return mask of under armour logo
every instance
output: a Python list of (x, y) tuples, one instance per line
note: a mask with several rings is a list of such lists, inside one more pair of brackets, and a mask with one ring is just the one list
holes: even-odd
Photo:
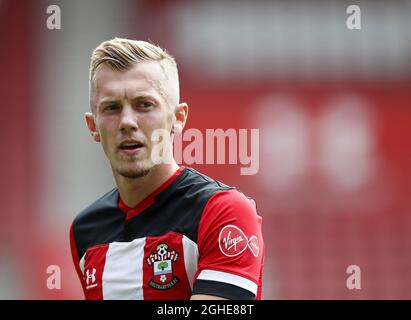
[(96, 280), (95, 273), (96, 275), (96, 269), (94, 268), (92, 268), (92, 272), (90, 275), (90, 271), (88, 268), (85, 273), (86, 273), (86, 284), (89, 285), (91, 279), (91, 283), (93, 284)]

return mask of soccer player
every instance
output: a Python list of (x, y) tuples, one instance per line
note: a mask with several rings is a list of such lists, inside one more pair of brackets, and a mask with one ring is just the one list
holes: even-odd
[[(174, 58), (162, 49), (148, 42), (116, 38), (99, 45), (92, 54), (89, 78), (91, 112), (85, 113), (85, 121), (94, 140), (101, 144), (112, 170), (117, 186), (78, 214), (69, 230), (72, 256), (86, 299), (261, 299), (261, 289), (264, 255), (264, 246), (261, 228), (261, 217), (256, 214), (255, 202), (236, 189), (214, 180), (188, 167), (178, 166), (171, 153), (173, 136), (183, 130), (188, 114), (188, 104), (179, 102), (179, 84), (177, 67)], [(161, 140), (163, 144), (162, 161), (156, 161), (154, 155), (160, 139), (154, 138), (159, 133), (166, 133)]]

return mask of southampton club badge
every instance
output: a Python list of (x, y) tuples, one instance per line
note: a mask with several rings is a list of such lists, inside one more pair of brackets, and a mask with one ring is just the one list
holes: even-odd
[(151, 254), (147, 257), (147, 261), (148, 265), (152, 267), (153, 273), (153, 278), (150, 280), (149, 285), (151, 287), (160, 290), (166, 290), (171, 288), (180, 281), (173, 273), (173, 263), (177, 261), (179, 254), (174, 250), (168, 250), (168, 245), (164, 243), (160, 243), (156, 248), (156, 252)]

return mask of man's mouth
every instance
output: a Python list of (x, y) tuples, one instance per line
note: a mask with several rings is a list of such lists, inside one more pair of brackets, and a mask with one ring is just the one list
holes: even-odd
[(125, 141), (121, 143), (119, 147), (120, 150), (129, 151), (136, 151), (145, 146), (144, 145), (144, 144), (140, 142), (136, 141)]

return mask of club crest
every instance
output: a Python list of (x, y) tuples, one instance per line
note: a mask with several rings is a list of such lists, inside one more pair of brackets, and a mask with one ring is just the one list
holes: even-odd
[(173, 273), (173, 265), (178, 259), (179, 254), (174, 250), (169, 250), (167, 243), (160, 243), (156, 248), (156, 252), (152, 252), (147, 258), (147, 264), (152, 267), (153, 275), (152, 279), (149, 282), (149, 286), (155, 289), (162, 290), (166, 290), (171, 288), (179, 282), (179, 280)]

